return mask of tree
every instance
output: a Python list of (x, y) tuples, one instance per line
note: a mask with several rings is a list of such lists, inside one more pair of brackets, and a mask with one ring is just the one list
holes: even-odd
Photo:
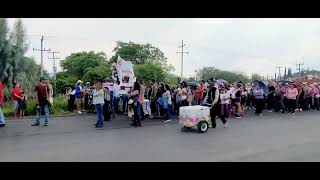
[(290, 78), (292, 77), (292, 69), (290, 68), (288, 68), (288, 72), (287, 77)]
[(18, 73), (23, 72), (23, 70), (22, 66), (24, 65), (25, 55), (25, 54), (28, 49), (28, 45), (26, 41), (26, 37), (25, 33), (26, 31), (24, 27), (21, 19), (20, 18), (16, 20), (14, 24), (13, 29), (10, 35), (10, 41), (12, 48), (12, 56), (11, 61), (13, 70), (13, 74), (12, 81), (15, 82)]
[(16, 81), (20, 83), (22, 88), (27, 96), (29, 96), (29, 97), (33, 95), (35, 85), (39, 82), (40, 72), (40, 65), (36, 64), (35, 60), (33, 58), (23, 57), (23, 59), (21, 62), (20, 71), (16, 76)]
[(159, 82), (164, 81), (165, 81), (166, 73), (162, 67), (160, 63), (156, 62), (145, 62), (144, 64), (140, 64), (134, 65), (134, 71), (135, 75), (138, 80), (142, 80), (148, 84), (151, 79), (154, 79)]
[(68, 72), (69, 76), (73, 76), (77, 78), (78, 79), (82, 79), (85, 73), (86, 73), (86, 69), (93, 68), (94, 68), (104, 63), (107, 63), (107, 59), (106, 54), (102, 52), (96, 53), (92, 51), (88, 52), (85, 52), (73, 53), (60, 62), (60, 65), (64, 71)]
[[(130, 61), (134, 64), (143, 64), (146, 62), (157, 62), (162, 64), (163, 65), (167, 65), (167, 59), (164, 55), (164, 54), (159, 48), (155, 47), (148, 43), (146, 44), (137, 44), (133, 42), (124, 42), (118, 41), (116, 46), (113, 51), (116, 54), (110, 59), (112, 62), (116, 62), (118, 56), (128, 61)], [(168, 68), (172, 68), (172, 66), (168, 66)]]
[(218, 79), (223, 79), (231, 83), (239, 81), (241, 81), (245, 83), (250, 81), (248, 77), (247, 76), (240, 72), (234, 72), (217, 69), (213, 67), (204, 67), (197, 72), (197, 76), (201, 78), (201, 79), (208, 80), (209, 78)]
[(180, 81), (180, 77), (177, 76), (177, 75), (170, 73), (166, 73), (164, 80), (164, 82), (165, 82), (170, 85), (178, 85)]
[(13, 78), (13, 67), (11, 63), (11, 48), (10, 43), (8, 37), (8, 32), (9, 32), (7, 23), (7, 19), (3, 18), (0, 18), (0, 79), (5, 85), (10, 86)]
[(108, 64), (102, 64), (102, 65), (92, 68), (87, 68), (85, 73), (83, 77), (84, 80), (87, 81), (92, 82), (96, 80), (104, 80), (106, 78), (111, 76), (112, 71), (109, 64), (109, 67)]
[(252, 81), (257, 80), (264, 80), (262, 76), (258, 74), (254, 73), (253, 73), (251, 77), (251, 79)]

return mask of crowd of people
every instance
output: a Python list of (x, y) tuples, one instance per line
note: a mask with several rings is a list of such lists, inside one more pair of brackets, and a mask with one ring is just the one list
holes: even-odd
[[(82, 81), (78, 80), (75, 86), (67, 89), (68, 103), (68, 109), (72, 112), (75, 108), (78, 113), (89, 112), (97, 112), (97, 119), (96, 128), (102, 128), (104, 125), (104, 121), (109, 121), (118, 114), (127, 115), (132, 118), (132, 126), (137, 127), (141, 126), (141, 122), (146, 118), (151, 118), (162, 119), (166, 122), (171, 121), (171, 115), (179, 115), (179, 108), (184, 106), (199, 105), (207, 106), (211, 107), (210, 113), (212, 129), (216, 127), (215, 117), (219, 117), (222, 121), (225, 127), (227, 127), (227, 118), (233, 117), (238, 118), (243, 117), (246, 110), (255, 110), (255, 114), (261, 117), (263, 112), (266, 108), (270, 112), (278, 112), (295, 114), (296, 111), (319, 110), (320, 106), (319, 99), (320, 93), (320, 88), (318, 84), (310, 84), (302, 82), (295, 83), (291, 82), (269, 82), (268, 84), (250, 83), (245, 84), (241, 82), (231, 83), (211, 78), (207, 81), (203, 80), (196, 84), (191, 85), (184, 81), (179, 83), (179, 87), (171, 86), (162, 82), (158, 83), (153, 78), (149, 83), (149, 87), (141, 80), (137, 80), (129, 89), (110, 79), (103, 81), (98, 81), (93, 83), (87, 82), (83, 88)], [(36, 126), (40, 125), (40, 115), (45, 113), (45, 126), (48, 126), (48, 121), (50, 101), (50, 97), (52, 97), (52, 88), (47, 78), (41, 76), (40, 83), (35, 87), (36, 95), (37, 111), (36, 122), (31, 125)], [(15, 111), (14, 116), (23, 116), (23, 111), (26, 107), (26, 97), (17, 82), (12, 90), (12, 103)], [(3, 86), (0, 82), (0, 106), (3, 106)], [(4, 126), (4, 118), (1, 110), (0, 113), (0, 126)]]

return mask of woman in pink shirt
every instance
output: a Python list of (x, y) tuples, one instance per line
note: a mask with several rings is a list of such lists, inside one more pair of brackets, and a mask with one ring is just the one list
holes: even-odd
[(288, 108), (288, 113), (292, 112), (290, 113), (295, 114), (296, 104), (296, 99), (298, 95), (298, 91), (297, 88), (295, 88), (293, 84), (291, 84), (287, 92)]
[(310, 108), (314, 110), (316, 109), (319, 110), (319, 100), (318, 102), (319, 96), (319, 90), (313, 83), (311, 86), (310, 96), (311, 98), (311, 106)]

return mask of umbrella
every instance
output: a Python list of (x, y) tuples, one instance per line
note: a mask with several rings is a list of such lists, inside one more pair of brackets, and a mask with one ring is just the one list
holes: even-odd
[(227, 81), (223, 79), (220, 79), (216, 81), (220, 81), (227, 84), (229, 83)]
[(197, 83), (193, 82), (189, 82), (188, 85), (191, 89), (196, 89), (198, 87)]
[(222, 81), (218, 80), (216, 80), (215, 83), (216, 85), (224, 87), (224, 83)]
[(255, 86), (258, 85), (263, 89), (264, 93), (268, 93), (269, 91), (268, 86), (263, 82), (258, 80), (254, 80), (256, 81), (253, 81), (253, 83)]

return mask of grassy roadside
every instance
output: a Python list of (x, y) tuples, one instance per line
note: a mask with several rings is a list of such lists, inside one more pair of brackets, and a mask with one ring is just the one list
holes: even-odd
[[(68, 112), (67, 109), (68, 103), (66, 95), (60, 95), (58, 96), (53, 98), (53, 105), (51, 109), (50, 114), (59, 115)], [(25, 111), (25, 116), (34, 116), (36, 113), (36, 106), (35, 99), (28, 99), (27, 104), (27, 108)], [(11, 103), (6, 103), (3, 108), (3, 112), (5, 117), (11, 117), (13, 116), (13, 112), (12, 105)]]

